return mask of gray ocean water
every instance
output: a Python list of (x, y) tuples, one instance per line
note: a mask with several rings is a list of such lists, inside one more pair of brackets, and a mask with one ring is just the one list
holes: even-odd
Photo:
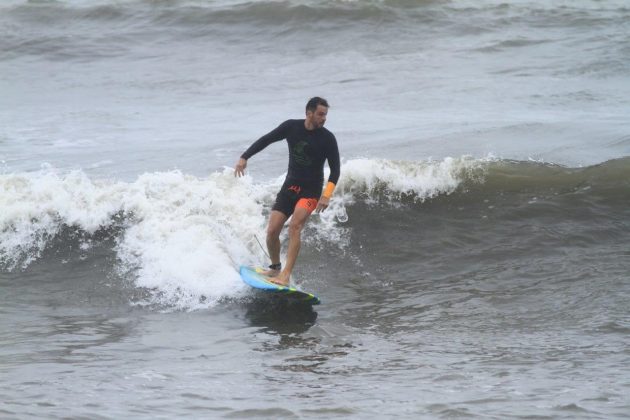
[[(454, 1), (368, 0), (364, 1), (8, 0), (0, 3), (0, 418), (493, 418), (629, 418), (630, 396), (630, 4), (626, 1)], [(341, 177), (329, 210), (309, 221), (293, 283), (320, 296), (323, 304), (309, 307), (254, 293), (239, 280), (237, 265), (268, 263), (256, 239), (264, 240), (266, 219), (287, 167), (286, 145), (273, 145), (250, 160), (247, 177), (234, 178), (231, 167), (249, 144), (287, 118), (301, 118), (307, 98), (322, 95), (331, 102), (327, 126), (338, 138), (342, 160)]]

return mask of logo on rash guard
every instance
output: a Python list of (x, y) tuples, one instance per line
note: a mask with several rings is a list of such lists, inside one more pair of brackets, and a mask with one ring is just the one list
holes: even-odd
[(294, 193), (299, 194), (301, 190), (301, 187), (297, 185), (293, 185), (288, 188), (289, 191), (293, 191)]
[(312, 161), (307, 152), (308, 142), (302, 140), (293, 147), (292, 154), (295, 160), (299, 165), (307, 167), (312, 165)]

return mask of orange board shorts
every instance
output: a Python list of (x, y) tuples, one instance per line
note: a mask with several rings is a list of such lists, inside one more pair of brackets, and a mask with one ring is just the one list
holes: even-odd
[(318, 203), (318, 199), (312, 198), (303, 198), (299, 199), (295, 207), (296, 208), (303, 208), (309, 211), (309, 212), (313, 212), (316, 208)]

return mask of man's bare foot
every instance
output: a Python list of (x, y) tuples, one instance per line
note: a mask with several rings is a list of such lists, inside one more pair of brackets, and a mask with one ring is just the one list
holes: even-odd
[(279, 270), (269, 269), (264, 271), (263, 271), (259, 274), (261, 274), (267, 277), (277, 277), (280, 273), (281, 271)]
[(280, 273), (276, 276), (270, 277), (268, 280), (273, 283), (282, 286), (288, 287), (289, 285), (289, 276), (285, 274), (281, 273)]

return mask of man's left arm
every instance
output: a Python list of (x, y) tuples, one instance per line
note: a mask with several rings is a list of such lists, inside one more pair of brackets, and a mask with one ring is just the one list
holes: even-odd
[(340, 174), (340, 160), (338, 146), (335, 137), (331, 133), (332, 141), (328, 151), (327, 158), (328, 164), (330, 169), (330, 173), (327, 184), (319, 200), (315, 211), (318, 213), (325, 210), (329, 205), (330, 200), (339, 178)]

